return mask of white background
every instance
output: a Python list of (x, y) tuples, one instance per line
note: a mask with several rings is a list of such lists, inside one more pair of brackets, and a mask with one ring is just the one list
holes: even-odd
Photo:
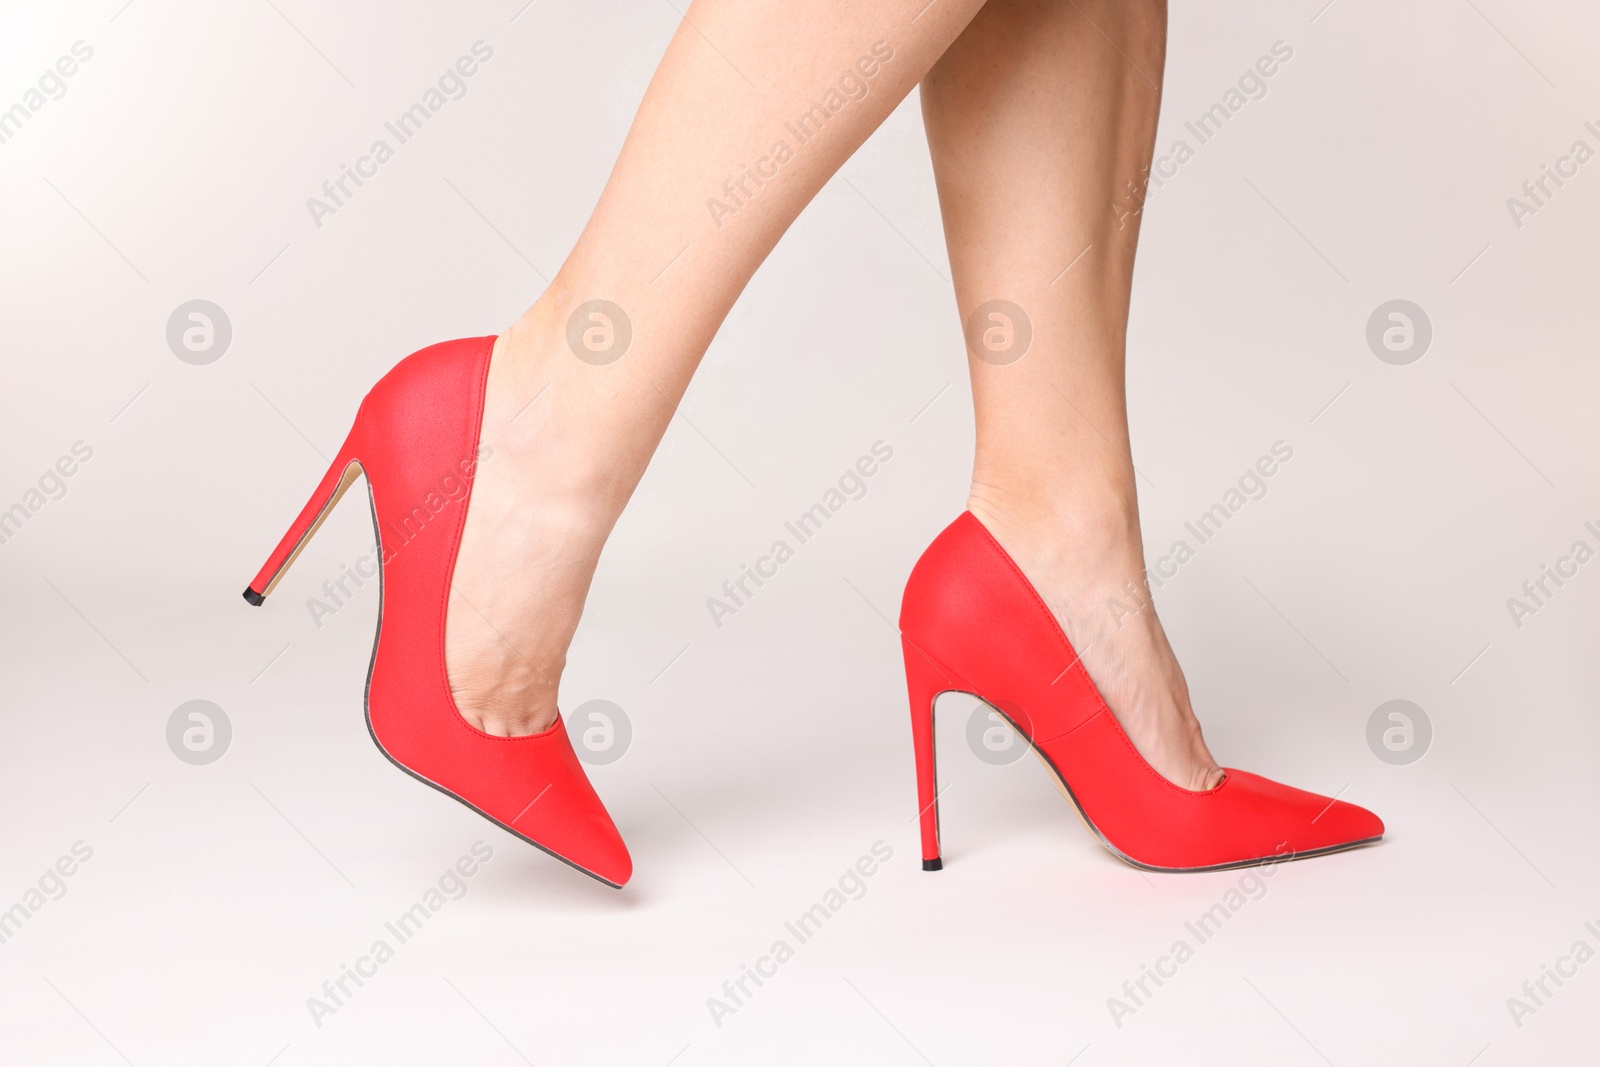
[[(0, 952), (0, 1062), (87, 1064), (603, 1063), (1498, 1064), (1593, 1061), (1600, 962), (1591, 962), (1518, 1028), (1505, 1002), (1600, 922), (1596, 859), (1600, 562), (1590, 563), (1519, 629), (1505, 602), (1600, 521), (1593, 310), (1600, 161), (1593, 161), (1518, 229), (1505, 202), (1600, 120), (1596, 13), (1580, 3), (1308, 1), (1174, 6), (1160, 152), (1280, 39), (1294, 59), (1149, 202), (1134, 300), (1129, 369), (1134, 452), (1152, 561), (1279, 439), (1295, 456), (1158, 597), (1221, 761), (1372, 807), (1390, 827), (1381, 846), (1285, 867), (1138, 1012), (1116, 1025), (1106, 1005), (1242, 875), (1148, 876), (1118, 863), (1085, 831), (1032, 759), (992, 768), (965, 748), (966, 705), (940, 704), (946, 871), (919, 871), (912, 764), (893, 616), (914, 557), (962, 507), (973, 439), (963, 352), (915, 97), (898, 110), (798, 221), (729, 318), (604, 557), (563, 688), (563, 708), (609, 698), (633, 721), (632, 749), (591, 774), (635, 854), (636, 879), (619, 893), (587, 880), (392, 769), (368, 741), (359, 704), (378, 603), (372, 587), (318, 629), (304, 602), (371, 541), (364, 507), (341, 507), (263, 610), (238, 596), (322, 472), (366, 387), (398, 358), (428, 342), (501, 330), (531, 302), (578, 234), (679, 13), (668, 2), (400, 4), (112, 2), (8, 6), (0, 36), (0, 108), (81, 39), (95, 54), (1, 151), (0, 508), (11, 506), (79, 439), (95, 454), (0, 552), (4, 692), (0, 744), (0, 909), (81, 839), (94, 855)], [(720, 630), (704, 603), (880, 438), (895, 454), (855, 501)], [(339, 214), (315, 228), (304, 203), (480, 38), (495, 57)], [(495, 859), (320, 1029), (305, 1004), (480, 838)], [(705, 1003), (881, 839), (894, 857), (744, 1008), (715, 1027)], [(1435, 340), (1412, 366), (1380, 363), (1364, 341), (1368, 314), (1394, 297), (1425, 308)], [(191, 367), (166, 347), (167, 316), (194, 297), (223, 306), (235, 336), (219, 362)], [(224, 707), (234, 739), (219, 763), (190, 767), (167, 750), (167, 717), (195, 697)], [(1425, 709), (1435, 738), (1420, 762), (1390, 767), (1367, 749), (1367, 717), (1396, 697)]]

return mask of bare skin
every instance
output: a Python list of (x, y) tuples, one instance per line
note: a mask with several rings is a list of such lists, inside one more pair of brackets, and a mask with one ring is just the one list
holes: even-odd
[[(829, 0), (804, 6), (697, 0), (661, 62), (595, 212), (551, 286), (494, 346), (482, 434), (494, 457), (479, 468), (460, 549), (447, 621), (446, 659), (455, 699), (465, 720), (494, 735), (540, 732), (555, 722), (559, 681), (601, 548), (644, 471), (711, 339), (756, 268), (815, 193), (919, 81), (962, 317), (987, 300), (1008, 299), (1026, 310), (1034, 336), (1025, 358), (1003, 365), (972, 359), (978, 436), (970, 506), (1044, 595), (1137, 748), (1167, 779), (1203, 789), (1222, 777), (1200, 736), (1180, 669), (1152, 609), (1115, 624), (1105, 604), (1129, 580), (1142, 584), (1142, 554), (1123, 393), (1123, 349), (1137, 227), (1123, 184), (1149, 164), (1166, 30), (1164, 3), (939, 0), (930, 6), (887, 0)], [(620, 306), (632, 335), (623, 355), (607, 363), (603, 332), (617, 316), (578, 316), (601, 331), (600, 352), (569, 346), (568, 320), (593, 299)], [(848, 100), (802, 145), (784, 127), (840, 86)], [(781, 138), (792, 151), (761, 182), (742, 175)], [(714, 219), (706, 200), (715, 195), (736, 209)]]
[(1143, 185), (1156, 134), (1166, 30), (1165, 0), (991, 0), (923, 80), (922, 99), (959, 306), (965, 322), (983, 302), (1004, 298), (1021, 308), (1032, 328), (1032, 339), (1023, 357), (1005, 363), (1015, 351), (969, 353), (977, 424), (976, 462), (968, 505), (1040, 590), (1111, 708), (1145, 758), (1169, 780), (1191, 789), (1211, 788), (1223, 775), (1202, 739), (1183, 675), (1153, 607), (1129, 616), (1113, 616), (1108, 601), (1129, 602), (1128, 583), (1148, 602), (1124, 389), (1124, 348)]
[[(535, 305), (498, 340), (491, 362), (482, 435), (494, 458), (480, 466), (468, 511), (446, 622), (446, 659), (452, 689), (464, 719), (490, 733), (507, 736), (536, 732), (555, 722), (558, 683), (601, 547), (640, 478), (711, 339), (753, 273), (816, 192), (922, 78), (980, 8), (982, 0), (940, 0), (925, 9), (913, 0), (817, 0), (804, 4), (755, 3), (750, 0), (696, 0), (671, 43), (649, 86), (606, 188), (571, 254)], [(582, 304), (601, 298), (622, 307), (633, 334), (623, 357), (607, 364), (581, 360), (567, 342), (567, 322)], [(715, 219), (706, 204), (765, 157), (779, 139), (793, 151), (759, 187), (747, 177), (735, 212)], [(803, 145), (786, 130), (831, 90), (848, 99)]]

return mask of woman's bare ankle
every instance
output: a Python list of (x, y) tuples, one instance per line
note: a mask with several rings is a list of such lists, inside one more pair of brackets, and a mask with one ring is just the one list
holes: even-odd
[[(1208, 789), (1219, 783), (1224, 774), (1208, 750), (1190, 702), (1186, 680), (1157, 617), (1145, 583), (1136, 508), (1115, 494), (1088, 494), (1067, 504), (1031, 500), (976, 486), (968, 506), (1023, 571), (1052, 612), (1117, 719), (1145, 760), (1168, 780), (1188, 789)], [(1131, 614), (1124, 609), (1130, 601), (1138, 606)]]
[[(446, 624), (445, 659), (451, 690), (462, 717), (473, 726), (500, 737), (542, 732), (556, 721), (559, 680), (601, 549), (632, 487), (599, 442), (615, 412), (583, 410), (588, 398), (581, 394), (583, 368), (568, 367), (554, 341), (542, 335), (548, 317), (532, 311), (497, 340), (489, 371), (477, 469), (453, 577)], [(574, 412), (601, 426), (574, 426)]]

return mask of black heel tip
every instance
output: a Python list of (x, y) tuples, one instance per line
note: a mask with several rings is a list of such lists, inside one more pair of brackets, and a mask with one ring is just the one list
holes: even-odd
[(264, 601), (264, 595), (253, 590), (247, 587), (243, 593), (243, 597), (247, 602), (253, 606), (261, 606)]
[(932, 859), (923, 859), (921, 868), (925, 871), (938, 871), (942, 869), (942, 858), (934, 858)]

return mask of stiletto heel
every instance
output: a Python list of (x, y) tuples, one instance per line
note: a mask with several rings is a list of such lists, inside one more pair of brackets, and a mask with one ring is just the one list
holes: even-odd
[(610, 886), (621, 887), (633, 868), (624, 842), (580, 765), (561, 718), (541, 734), (503, 738), (476, 729), (462, 718), (451, 694), (443, 651), (449, 591), (477, 465), (486, 379), (495, 337), (446, 342), (413, 353), (382, 378), (363, 400), (347, 440), (314, 493), (243, 596), (259, 606), (358, 475), (365, 475), (379, 546), (379, 625), (367, 682), (365, 708), (368, 731), (382, 753), (406, 773), (464, 803), (508, 831)]
[(261, 606), (266, 596), (271, 593), (329, 514), (361, 472), (360, 463), (353, 457), (352, 444), (354, 437), (353, 431), (315, 491), (260, 571), (244, 592), (243, 598), (254, 606)]
[(938, 800), (934, 739), (934, 703), (941, 693), (956, 688), (938, 667), (907, 638), (902, 637), (911, 715), (918, 798), (923, 871), (936, 871), (942, 868), (939, 839)]
[(1206, 791), (1191, 791), (1168, 781), (1142, 758), (1110, 711), (1051, 612), (1011, 558), (976, 517), (967, 511), (940, 535), (918, 561), (906, 586), (900, 621), (910, 694), (925, 870), (941, 867), (934, 760), (932, 701), (937, 694), (951, 689), (972, 694), (999, 713), (1034, 747), (1061, 790), (1108, 849), (1124, 861), (1147, 870), (1211, 870), (1254, 865), (1338, 851), (1379, 840), (1385, 831), (1381, 819), (1362, 807), (1286, 786), (1247, 772), (1226, 769), (1222, 783)]

